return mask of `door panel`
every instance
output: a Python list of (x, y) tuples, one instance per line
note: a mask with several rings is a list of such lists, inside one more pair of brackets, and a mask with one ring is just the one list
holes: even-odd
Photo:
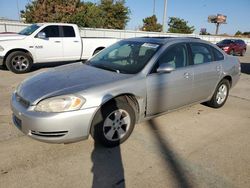
[(63, 53), (64, 59), (65, 61), (72, 60), (79, 60), (81, 55), (82, 47), (82, 40), (79, 36), (77, 37), (73, 27), (71, 26), (62, 26), (63, 38)]
[(147, 115), (153, 115), (159, 113), (177, 108), (190, 103), (192, 93), (192, 89), (193, 73), (191, 68), (181, 68), (170, 73), (157, 74), (153, 74), (147, 77), (146, 83), (147, 85)]
[[(159, 113), (177, 108), (190, 103), (192, 91), (193, 71), (188, 65), (188, 57), (186, 44), (181, 43), (168, 47), (166, 51), (160, 56), (152, 70), (154, 72), (146, 77), (147, 91), (147, 115), (153, 115)], [(157, 73), (157, 68), (162, 64), (166, 64), (174, 68), (175, 70), (169, 73)]]
[(37, 62), (45, 62), (62, 61), (63, 59), (63, 54), (62, 37), (60, 37), (59, 31), (59, 27), (57, 26), (48, 26), (39, 32), (43, 32), (46, 34), (46, 38), (44, 39), (42, 39), (35, 37), (33, 41), (35, 51), (36, 55)]
[(193, 85), (192, 102), (197, 102), (203, 100), (208, 99), (209, 96), (211, 96), (217, 84), (221, 74), (222, 69), (220, 61), (214, 61), (215, 57), (213, 54), (212, 49), (209, 45), (200, 43), (191, 43), (190, 46), (192, 57), (192, 67), (194, 75)]
[(194, 78), (193, 83), (193, 87), (192, 102), (195, 102), (207, 99), (208, 97), (212, 95), (217, 84), (219, 80), (221, 73), (221, 65), (220, 61), (216, 61), (218, 62), (203, 63), (205, 64), (195, 65), (193, 66)]

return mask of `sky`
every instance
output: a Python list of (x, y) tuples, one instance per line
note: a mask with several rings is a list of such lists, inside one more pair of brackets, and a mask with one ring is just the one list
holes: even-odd
[[(249, 22), (250, 14), (250, 0), (184, 0), (167, 0), (167, 16), (168, 18), (173, 16), (181, 18), (187, 21), (190, 26), (194, 26), (196, 28), (195, 33), (199, 33), (201, 28), (206, 28), (209, 33), (215, 33), (215, 24), (207, 23), (207, 17), (210, 15), (222, 14), (227, 16), (227, 24), (220, 25), (219, 33), (235, 34), (239, 30), (243, 32), (250, 31), (250, 20)], [(143, 25), (142, 19), (149, 16), (153, 15), (154, 0), (126, 0), (126, 4), (130, 9), (131, 13), (130, 16), (130, 20), (127, 25), (125, 29), (133, 30), (138, 28)], [(30, 0), (0, 0), (0, 17), (4, 17), (12, 19), (18, 19), (18, 10), (24, 10), (25, 6)], [(163, 13), (164, 5), (164, 0), (155, 0), (155, 13), (158, 19), (158, 22), (162, 24)], [(100, 1), (98, 0), (88, 0), (97, 3)]]

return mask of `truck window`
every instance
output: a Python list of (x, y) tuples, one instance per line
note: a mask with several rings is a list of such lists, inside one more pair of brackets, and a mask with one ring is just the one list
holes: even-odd
[(54, 37), (60, 37), (59, 30), (59, 26), (48, 26), (44, 28), (41, 32), (45, 32), (47, 38)]
[(63, 30), (63, 36), (66, 37), (75, 37), (75, 32), (73, 27), (71, 26), (62, 26)]

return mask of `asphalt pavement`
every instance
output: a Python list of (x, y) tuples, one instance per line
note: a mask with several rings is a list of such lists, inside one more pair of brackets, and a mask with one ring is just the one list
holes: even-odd
[(131, 188), (163, 188), (182, 187), (229, 188), (234, 187), (245, 188), (250, 187), (250, 50), (248, 50), (245, 57), (239, 57), (242, 67), (242, 73), (240, 81), (232, 90), (225, 106), (219, 109), (213, 109), (200, 104), (170, 113), (137, 125), (129, 139), (119, 147), (107, 149), (94, 144), (93, 139), (71, 144), (47, 144), (32, 139), (22, 134), (11, 122), (11, 112), (9, 103), (11, 94), (19, 83), (29, 76), (58, 65), (56, 64), (42, 64), (35, 67), (31, 73), (27, 74), (17, 75), (5, 70), (0, 70), (0, 188), (35, 188), (58, 188), (87, 188), (91, 187), (102, 188), (126, 187)]

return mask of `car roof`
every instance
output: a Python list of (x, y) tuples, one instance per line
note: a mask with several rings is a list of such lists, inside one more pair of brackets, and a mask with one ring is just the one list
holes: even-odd
[(191, 37), (136, 37), (134, 38), (124, 39), (127, 41), (135, 41), (149, 43), (166, 44), (166, 43), (174, 41), (189, 41), (189, 42), (193, 41), (206, 42), (200, 39), (201, 38)]

